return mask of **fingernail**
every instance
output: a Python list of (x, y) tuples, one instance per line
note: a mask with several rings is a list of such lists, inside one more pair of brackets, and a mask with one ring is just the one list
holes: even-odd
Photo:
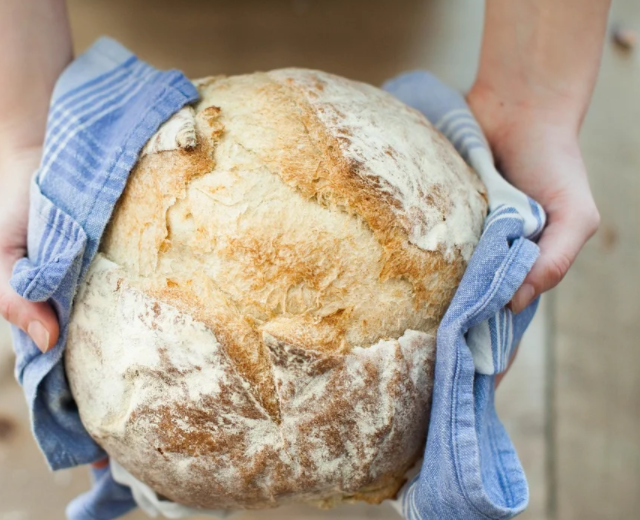
[(49, 333), (42, 323), (38, 321), (32, 321), (28, 326), (27, 332), (38, 348), (44, 353), (49, 349), (49, 340), (50, 338)]
[(531, 303), (534, 298), (535, 294), (535, 290), (533, 286), (529, 284), (524, 284), (518, 290), (514, 296), (511, 303), (511, 309), (516, 315), (523, 310)]
[(99, 461), (92, 463), (91, 466), (96, 469), (102, 469), (108, 466), (109, 462), (109, 460), (110, 459), (106, 458)]

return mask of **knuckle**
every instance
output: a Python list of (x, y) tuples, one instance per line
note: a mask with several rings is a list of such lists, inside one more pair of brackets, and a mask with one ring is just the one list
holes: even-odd
[(601, 222), (601, 217), (599, 211), (594, 207), (587, 222), (589, 231), (591, 236), (596, 233), (600, 226)]
[(601, 222), (601, 217), (599, 212), (594, 202), (588, 206), (584, 207), (577, 216), (582, 224), (587, 234), (588, 239), (595, 234), (599, 227)]

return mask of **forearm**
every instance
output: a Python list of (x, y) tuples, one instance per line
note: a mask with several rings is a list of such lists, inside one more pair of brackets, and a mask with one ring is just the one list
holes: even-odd
[(557, 119), (577, 132), (589, 102), (598, 71), (610, 0), (486, 0), (484, 35), (479, 70), (474, 90), (499, 103), (547, 112), (549, 116)]
[(72, 45), (64, 0), (1, 0), (0, 5), (0, 90), (0, 159), (16, 149), (28, 149), (40, 146), (43, 140), (50, 97), (56, 80), (72, 57)]

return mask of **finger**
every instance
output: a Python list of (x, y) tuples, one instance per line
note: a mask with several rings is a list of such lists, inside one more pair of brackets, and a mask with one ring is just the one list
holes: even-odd
[(29, 335), (39, 349), (44, 353), (54, 346), (58, 339), (59, 329), (56, 316), (53, 310), (47, 303), (41, 302), (31, 302), (22, 298), (10, 289), (0, 293), (0, 314), (9, 322), (17, 326)]
[(530, 304), (536, 297), (557, 285), (564, 277), (580, 251), (586, 242), (597, 230), (599, 223), (599, 216), (594, 204), (589, 204), (577, 209), (564, 208), (562, 214), (554, 213), (549, 213), (549, 224), (539, 241), (540, 255), (538, 259), (511, 301), (511, 308), (514, 313), (520, 312)]
[(21, 297), (10, 287), (9, 282), (13, 260), (9, 257), (4, 257), (0, 269), (0, 314), (9, 322), (17, 326), (29, 335), (36, 345), (42, 352), (46, 352), (56, 344), (59, 334), (59, 327), (56, 314), (49, 304), (45, 302), (31, 302)]

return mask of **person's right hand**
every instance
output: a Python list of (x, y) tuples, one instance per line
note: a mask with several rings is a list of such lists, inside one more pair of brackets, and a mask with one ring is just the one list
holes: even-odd
[(42, 352), (46, 352), (57, 342), (59, 331), (57, 316), (51, 306), (45, 302), (31, 302), (21, 297), (11, 288), (9, 282), (15, 262), (25, 256), (27, 251), (27, 228), (29, 201), (29, 187), (31, 178), (38, 166), (41, 154), (41, 147), (4, 151), (0, 156), (0, 313), (8, 321), (17, 326), (29, 335)]

